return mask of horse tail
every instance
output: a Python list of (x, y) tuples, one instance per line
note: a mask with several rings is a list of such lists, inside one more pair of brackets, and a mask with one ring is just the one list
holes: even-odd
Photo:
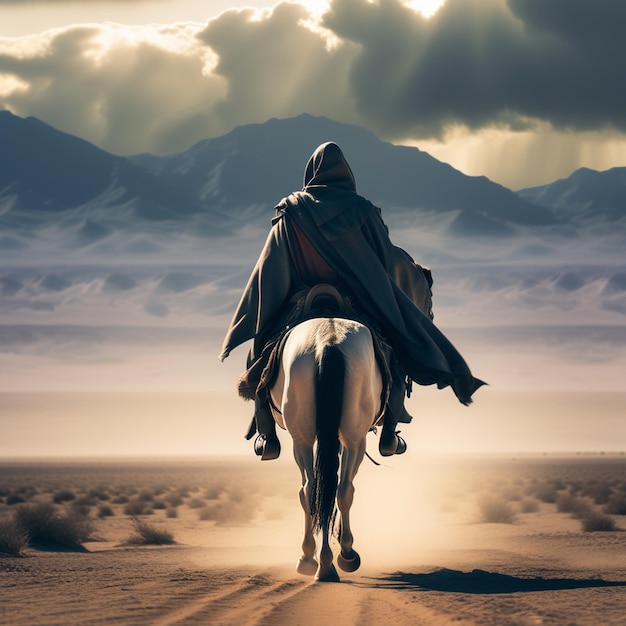
[(338, 483), (339, 457), (340, 448), (339, 431), (343, 405), (345, 366), (344, 356), (337, 346), (327, 346), (324, 351), (320, 360), (316, 390), (316, 423), (317, 443), (314, 468), (313, 485), (311, 492), (311, 511), (313, 519), (313, 531), (316, 532), (325, 528), (333, 528), (336, 509), (336, 498)]

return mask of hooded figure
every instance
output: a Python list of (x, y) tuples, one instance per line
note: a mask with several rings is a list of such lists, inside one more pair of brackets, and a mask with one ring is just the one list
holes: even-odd
[[(404, 452), (407, 444), (394, 432), (397, 422), (412, 419), (403, 411), (404, 375), (421, 385), (435, 384), (440, 388), (450, 386), (461, 403), (469, 405), (473, 392), (485, 383), (473, 377), (462, 356), (432, 322), (430, 272), (415, 263), (406, 252), (392, 244), (379, 208), (357, 193), (354, 175), (338, 145), (328, 141), (317, 148), (306, 165), (303, 189), (289, 195), (276, 206), (276, 214), (267, 240), (242, 296), (225, 339), (220, 359), (226, 358), (231, 350), (250, 339), (254, 340), (248, 358), (249, 371), (262, 369), (264, 348), (281, 331), (294, 294), (322, 282), (342, 285), (364, 313), (380, 327), (394, 353), (392, 392), (386, 410), (379, 448), (384, 455)], [(255, 409), (256, 427), (262, 436), (256, 446), (257, 453), (264, 458), (276, 458), (280, 450), (273, 419), (265, 398), (255, 393), (259, 375), (252, 375), (247, 391), (240, 386), (240, 395), (256, 401)]]

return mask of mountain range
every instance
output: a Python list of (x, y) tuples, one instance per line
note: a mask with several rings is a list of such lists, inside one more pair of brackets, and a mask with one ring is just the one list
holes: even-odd
[(389, 219), (409, 220), (417, 214), (444, 217), (446, 233), (466, 236), (507, 237), (521, 229), (558, 229), (597, 226), (599, 222), (608, 229), (623, 229), (626, 216), (626, 166), (599, 173), (585, 168), (549, 185), (514, 192), (483, 177), (470, 177), (416, 148), (395, 145), (381, 141), (365, 129), (306, 114), (292, 118), (238, 127), (222, 137), (201, 140), (182, 153), (160, 156), (145, 154), (126, 157), (113, 155), (80, 138), (61, 132), (33, 117), (23, 119), (7, 111), (0, 111), (0, 221), (4, 233), (0, 247), (19, 247), (19, 241), (29, 237), (29, 230), (64, 224), (76, 234), (72, 241), (88, 245), (106, 238), (112, 232), (123, 227), (129, 218), (155, 223), (192, 224), (202, 236), (220, 236), (250, 225), (267, 226), (273, 204), (301, 185), (305, 163), (316, 146), (331, 139), (341, 145), (356, 175), (358, 191), (383, 208)]
[(620, 389), (626, 342), (626, 167), (599, 173), (584, 169), (549, 185), (514, 192), (483, 177), (469, 177), (418, 149), (385, 143), (363, 128), (309, 115), (239, 127), (222, 137), (202, 139), (181, 154), (117, 156), (39, 121), (0, 112), (0, 391), (31, 390), (207, 388), (230, 389), (241, 372), (243, 356), (216, 367), (222, 337), (265, 239), (276, 202), (301, 185), (305, 163), (318, 144), (330, 140), (340, 143), (355, 174), (358, 191), (381, 207), (393, 241), (433, 271), (435, 321), (471, 361), (473, 370), (495, 388), (511, 384), (523, 388), (586, 388), (589, 384), (587, 365), (594, 363), (596, 389)]

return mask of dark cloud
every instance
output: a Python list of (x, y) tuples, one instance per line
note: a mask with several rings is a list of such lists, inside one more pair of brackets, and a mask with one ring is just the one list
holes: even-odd
[(495, 125), (521, 129), (537, 120), (547, 121), (559, 129), (595, 130), (611, 126), (626, 131), (626, 81), (620, 80), (622, 60), (626, 54), (626, 39), (622, 33), (626, 18), (626, 4), (608, 0), (589, 2), (582, 0), (509, 0), (448, 0), (432, 19), (427, 20), (396, 0), (381, 0), (374, 4), (363, 0), (335, 0), (323, 23), (340, 38), (357, 44), (360, 51), (350, 70), (351, 85), (358, 109), (374, 125), (392, 135), (439, 136), (449, 124), (459, 124), (474, 128)]

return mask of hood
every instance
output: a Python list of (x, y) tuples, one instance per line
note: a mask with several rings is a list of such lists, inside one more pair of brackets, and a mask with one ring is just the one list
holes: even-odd
[(326, 142), (317, 147), (308, 162), (305, 169), (303, 191), (309, 191), (311, 187), (316, 188), (323, 187), (356, 192), (356, 185), (353, 173), (340, 147), (335, 142)]

